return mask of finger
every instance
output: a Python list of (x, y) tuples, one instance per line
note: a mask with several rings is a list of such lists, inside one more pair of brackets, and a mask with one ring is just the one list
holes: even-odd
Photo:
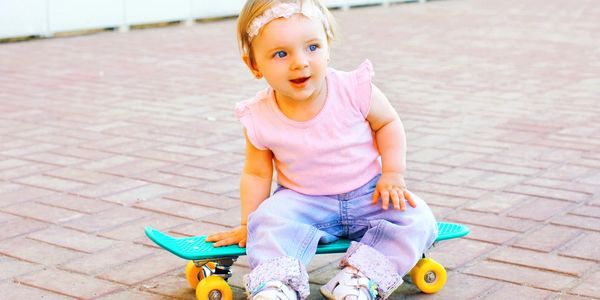
[(400, 209), (401, 211), (405, 211), (406, 209), (405, 198), (401, 190), (398, 194), (399, 194), (399, 199), (400, 197), (399, 201)]
[(403, 191), (403, 194), (405, 198), (411, 207), (416, 207), (416, 202), (412, 199), (411, 195), (407, 191)]
[(220, 234), (215, 234), (207, 236), (205, 240), (208, 242), (214, 242), (220, 239), (221, 234), (219, 233)]
[(244, 248), (246, 247), (246, 240), (243, 240), (239, 242), (238, 246)]
[(226, 238), (214, 244), (215, 247), (225, 246), (230, 245), (236, 242), (234, 238)]
[(372, 203), (373, 205), (377, 204), (378, 200), (379, 200), (380, 194), (378, 190), (375, 190), (375, 191), (372, 198)]
[(391, 190), (390, 193), (391, 200), (393, 205), (394, 209), (401, 209), (401, 204), (399, 195), (397, 191), (395, 190)]
[(384, 190), (381, 192), (382, 206), (384, 210), (386, 210), (388, 209), (389, 203), (389, 192), (388, 190)]

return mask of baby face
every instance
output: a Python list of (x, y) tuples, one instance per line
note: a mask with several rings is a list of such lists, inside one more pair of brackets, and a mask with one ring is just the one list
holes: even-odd
[(326, 33), (320, 20), (312, 19), (300, 14), (296, 14), (288, 18), (278, 18), (265, 25), (260, 34), (253, 39), (252, 44), (256, 66), (250, 67), (261, 73), (276, 92), (278, 100), (305, 101), (315, 99), (325, 91), (325, 78), (329, 53)]

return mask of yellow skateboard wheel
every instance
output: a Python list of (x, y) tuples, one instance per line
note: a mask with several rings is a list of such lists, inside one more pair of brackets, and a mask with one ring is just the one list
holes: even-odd
[(441, 290), (444, 286), (446, 282), (447, 276), (445, 268), (441, 264), (430, 258), (424, 258), (419, 260), (415, 267), (410, 271), (411, 278), (414, 284), (423, 292), (429, 294), (435, 293)]
[(232, 292), (231, 288), (227, 282), (221, 277), (214, 275), (202, 279), (196, 288), (196, 300), (232, 300)]
[(214, 270), (215, 264), (211, 262), (207, 263), (207, 264), (200, 268), (195, 265), (193, 261), (189, 261), (185, 269), (185, 274), (189, 285), (192, 289), (196, 289), (199, 282), (203, 279), (211, 275), (211, 270)]

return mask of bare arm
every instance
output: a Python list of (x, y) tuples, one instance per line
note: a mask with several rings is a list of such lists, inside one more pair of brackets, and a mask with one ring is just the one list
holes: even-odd
[(381, 157), (382, 163), (382, 175), (377, 184), (373, 199), (375, 205), (381, 197), (383, 208), (387, 210), (390, 198), (395, 209), (405, 210), (405, 200), (413, 207), (416, 206), (407, 192), (404, 177), (406, 170), (406, 136), (404, 127), (397, 113), (383, 93), (376, 86), (372, 85), (372, 104), (367, 119), (372, 129), (375, 133), (375, 137)]
[(271, 184), (273, 173), (273, 167), (272, 162), (273, 156), (271, 151), (267, 150), (260, 150), (252, 145), (244, 131), (246, 139), (246, 154), (243, 172), (241, 176), (240, 185), (241, 217), (240, 226), (230, 231), (218, 233), (208, 236), (206, 240), (210, 242), (215, 242), (215, 247), (237, 244), (241, 247), (245, 247), (247, 236), (247, 225), (248, 215), (255, 211), (258, 207), (270, 194)]
[(271, 151), (267, 150), (259, 150), (252, 145), (246, 135), (246, 155), (245, 162), (240, 184), (240, 197), (242, 210), (241, 219), (241, 225), (247, 224), (248, 215), (254, 211), (270, 194), (271, 185), (273, 173), (273, 166), (272, 162), (273, 156)]

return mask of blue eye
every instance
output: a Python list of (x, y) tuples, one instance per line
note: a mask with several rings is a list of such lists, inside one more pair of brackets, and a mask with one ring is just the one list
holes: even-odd
[(313, 44), (309, 46), (309, 50), (312, 52), (316, 51), (318, 48), (318, 44)]
[(287, 56), (287, 53), (284, 51), (277, 51), (274, 55), (274, 56), (279, 58), (283, 58)]

